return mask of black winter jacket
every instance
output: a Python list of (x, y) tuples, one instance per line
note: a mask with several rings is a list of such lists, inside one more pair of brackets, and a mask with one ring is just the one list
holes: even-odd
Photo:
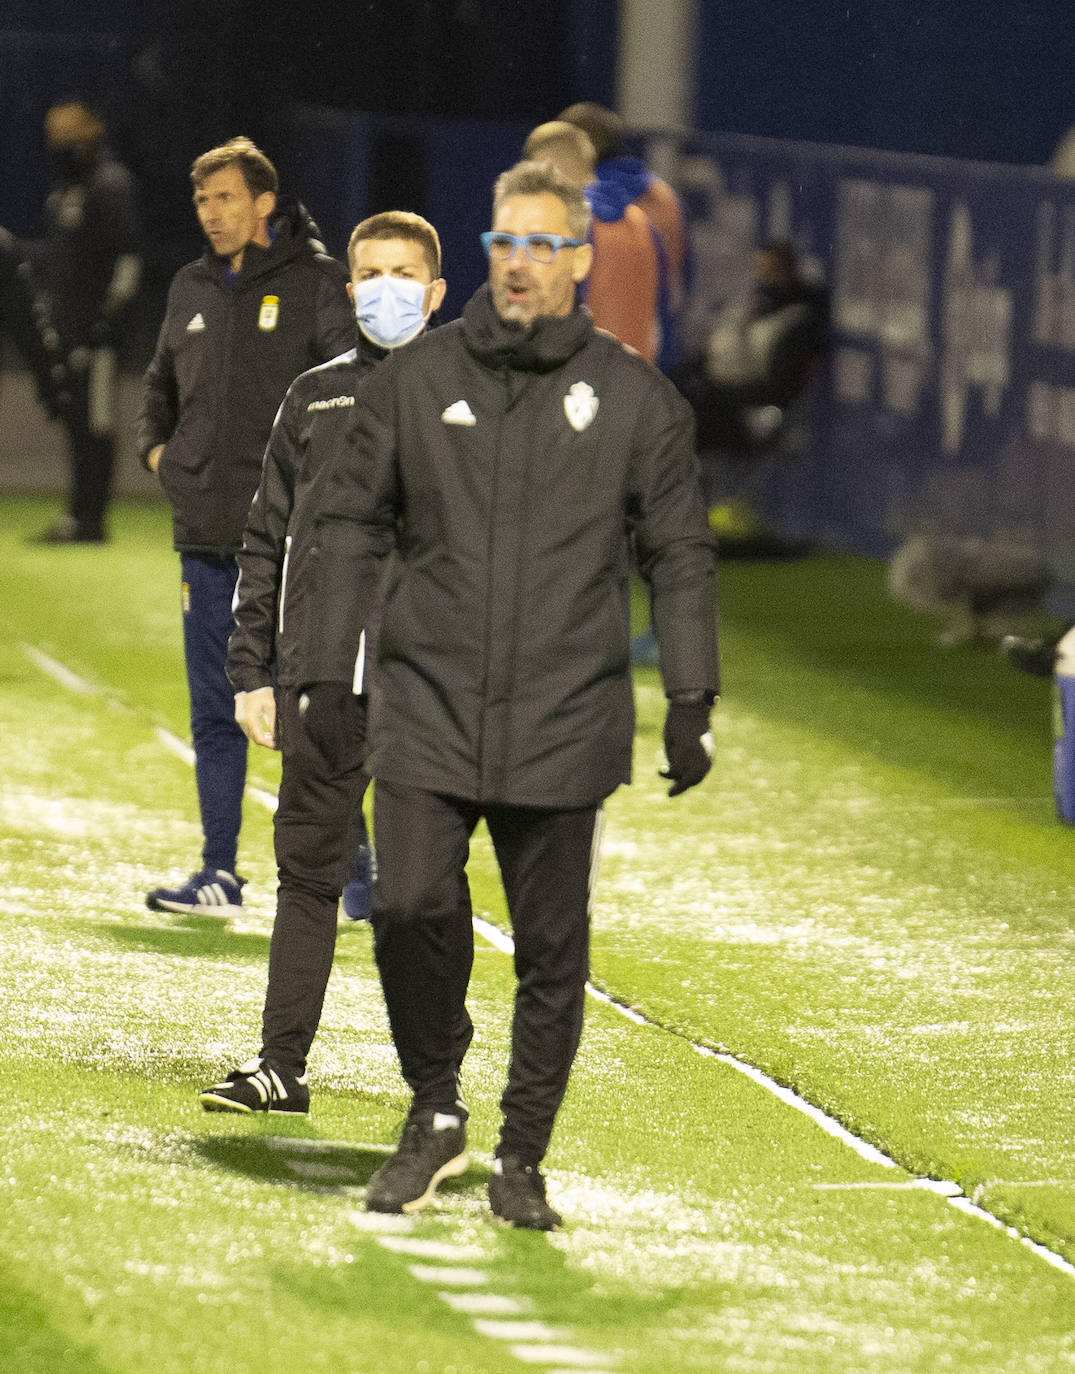
[(594, 804), (629, 779), (634, 723), (629, 632), (629, 551), (632, 539), (647, 583), (665, 690), (719, 689), (712, 541), (699, 489), (690, 410), (670, 382), (594, 324), (586, 308), (521, 329), (501, 323), (484, 286), (468, 304), (463, 318), (420, 339), (383, 363), (364, 384), (349, 443), (324, 483), (317, 522), (317, 603), (301, 680), (350, 681), (357, 644), (377, 582), (376, 565), (392, 547), (397, 554), (385, 585), (368, 768), (379, 779), (492, 804), (569, 808)]
[(165, 443), (158, 475), (173, 511), (174, 546), (182, 552), (238, 553), (250, 502), (256, 488), (272, 423), (289, 385), (301, 373), (346, 351), (356, 343), (357, 328), (347, 294), (345, 268), (325, 254), (316, 225), (301, 205), (283, 201), (273, 221), (274, 241), (268, 248), (248, 244), (239, 276), (229, 285), (225, 262), (210, 252), (180, 270), (173, 281), (155, 355), (147, 370), (138, 446), (144, 464), (150, 448)]
[(289, 388), (266, 447), (260, 484), (251, 504), (238, 560), (239, 574), (234, 609), (236, 627), (229, 640), (227, 674), (236, 691), (251, 691), (273, 684), (273, 668), (280, 686), (296, 686), (295, 645), (304, 643), (309, 594), (307, 569), (309, 521), (305, 520), (311, 489), (328, 456), (345, 442), (359, 381), (385, 354), (361, 336), (359, 347), (302, 374)]

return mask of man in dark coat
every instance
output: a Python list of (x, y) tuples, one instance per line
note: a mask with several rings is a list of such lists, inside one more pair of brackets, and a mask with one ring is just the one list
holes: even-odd
[(575, 294), (589, 267), (588, 210), (582, 194), (547, 163), (521, 163), (497, 180), (488, 282), (466, 306), (463, 319), (431, 332), (382, 365), (364, 385), (348, 447), (338, 454), (319, 509), (317, 616), (310, 616), (306, 729), (327, 753), (341, 736), (362, 630), (368, 619), (383, 557), (396, 550), (384, 591), (368, 768), (375, 779), (375, 951), (396, 1048), (413, 1100), (397, 1153), (370, 1179), (366, 1205), (374, 1211), (414, 1211), (429, 1202), (439, 1181), (466, 1168), (465, 1108), (458, 1094), (458, 1038), (473, 956), (473, 932), (462, 899), (470, 835), (484, 816), (496, 850), (514, 930), (517, 989), (504, 1119), (488, 1193), (493, 1212), (513, 1225), (547, 1230), (559, 1224), (539, 1172), (580, 1038), (588, 963), (589, 906), (603, 799), (630, 776), (634, 719), (629, 648), (629, 548), (648, 583), (669, 708), (664, 735), (672, 795), (700, 782), (709, 768), (709, 713), (718, 689), (713, 550), (698, 486), (689, 409), (670, 382), (594, 324)]
[(172, 507), (174, 546), (181, 555), (184, 638), (198, 797), (204, 840), (201, 869), (182, 885), (157, 887), (146, 897), (150, 908), (179, 912), (209, 910), (225, 915), (240, 908), (242, 880), (235, 875), (248, 742), (234, 715), (234, 698), (225, 665), (243, 532), (273, 421), (290, 383), (302, 372), (351, 348), (356, 338), (344, 267), (326, 255), (315, 225), (301, 205), (277, 199), (277, 175), (269, 159), (247, 139), (238, 138), (197, 158), (192, 168), (195, 209), (209, 245), (203, 258), (181, 269), (173, 280), (155, 354), (147, 370), (139, 439), (143, 463), (157, 474)]
[(46, 237), (41, 268), (51, 311), (65, 353), (70, 399), (63, 413), (70, 448), (71, 480), (68, 515), (42, 533), (40, 541), (51, 544), (100, 543), (107, 537), (106, 516), (112, 493), (118, 389), (118, 363), (129, 313), (142, 276), (139, 218), (134, 179), (107, 146), (104, 127), (98, 115), (79, 99), (55, 104), (48, 110), (44, 127), (55, 180), (46, 205)]
[[(369, 916), (371, 855), (363, 817), (363, 799), (369, 780), (362, 767), (364, 711), (354, 696), (355, 729), (350, 743), (339, 741), (340, 762), (330, 765), (299, 724), (296, 660), (310, 606), (310, 544), (307, 511), (324, 466), (346, 435), (361, 380), (397, 348), (407, 346), (441, 304), (444, 294), (439, 237), (431, 224), (414, 213), (389, 211), (365, 219), (353, 230), (348, 251), (360, 338), (356, 348), (301, 375), (288, 390), (266, 450), (261, 481), (250, 509), (241, 554), (227, 669), (236, 694), (236, 718), (252, 742), (282, 751), (282, 770), (274, 832), (279, 884), (259, 1053), (200, 1094), (202, 1105), (209, 1111), (305, 1113), (309, 1105), (307, 1057), (319, 1023), (335, 949), (338, 905), (342, 887), (345, 912), (352, 920)], [(469, 1024), (463, 1024), (460, 1039), (469, 1044)]]

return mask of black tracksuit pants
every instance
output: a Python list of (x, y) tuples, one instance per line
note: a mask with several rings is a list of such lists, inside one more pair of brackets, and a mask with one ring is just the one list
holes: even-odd
[(333, 773), (318, 750), (310, 743), (298, 713), (298, 691), (287, 688), (277, 689), (277, 729), (283, 764), (274, 832), (279, 881), (276, 916), (271, 939), (267, 993), (263, 1015), (262, 1057), (289, 1074), (301, 1075), (320, 1020), (335, 949), (340, 892), (353, 873), (358, 846), (367, 838), (361, 805), (369, 779), (360, 766), (365, 741), (356, 739), (353, 755), (341, 771)]
[(451, 1112), (454, 1108), (459, 1038), (451, 1031), (463, 1016), (473, 957), (473, 929), (463, 901), (470, 838), (480, 818), (485, 818), (500, 868), (513, 928), (517, 984), (507, 1085), (501, 1101), (504, 1120), (497, 1152), (536, 1165), (544, 1156), (580, 1040), (589, 952), (589, 898), (596, 857), (599, 807), (559, 810), (481, 804), (377, 781), (374, 798), (374, 822), (379, 864), (373, 911), (376, 957), (402, 1073), (414, 1095), (414, 1107)]

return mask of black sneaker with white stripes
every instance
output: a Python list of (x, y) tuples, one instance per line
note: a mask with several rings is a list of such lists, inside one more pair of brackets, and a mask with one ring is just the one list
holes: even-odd
[(306, 1115), (309, 1111), (308, 1074), (292, 1077), (276, 1069), (258, 1057), (247, 1062), (234, 1071), (221, 1083), (209, 1087), (200, 1094), (199, 1099), (204, 1109), (213, 1112), (292, 1114)]
[(207, 868), (195, 874), (179, 887), (174, 888), (158, 887), (147, 893), (146, 904), (150, 909), (182, 913), (196, 913), (228, 916), (240, 913), (242, 909), (241, 890), (246, 881), (224, 870)]

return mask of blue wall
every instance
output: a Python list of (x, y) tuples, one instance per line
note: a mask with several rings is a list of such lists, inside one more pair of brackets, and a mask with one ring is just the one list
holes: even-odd
[(1056, 180), (1043, 171), (741, 138), (700, 136), (694, 141), (687, 193), (695, 218), (696, 279), (689, 328), (700, 338), (707, 316), (743, 285), (751, 247), (766, 237), (791, 237), (832, 291), (834, 334), (832, 354), (817, 408), (814, 442), (803, 461), (787, 466), (767, 492), (769, 513), (788, 532), (859, 552), (886, 554), (909, 530), (929, 525), (952, 532), (1020, 534), (1038, 541), (1069, 580), (1075, 581), (1075, 182)]

